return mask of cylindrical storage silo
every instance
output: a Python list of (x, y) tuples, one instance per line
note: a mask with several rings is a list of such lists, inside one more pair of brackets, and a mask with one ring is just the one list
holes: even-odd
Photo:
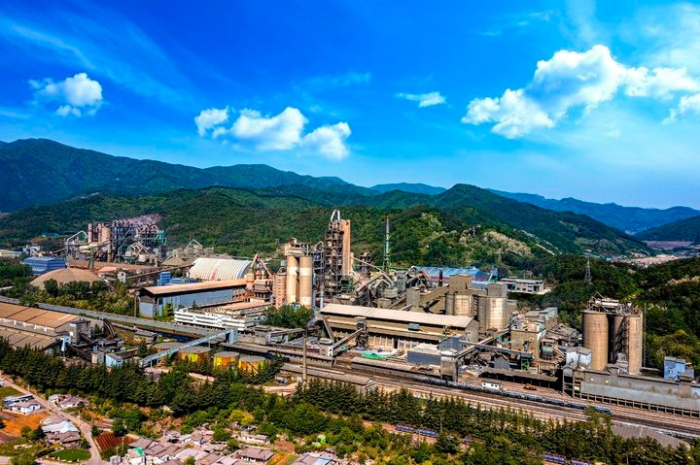
[(257, 372), (263, 367), (265, 362), (265, 358), (260, 356), (250, 355), (242, 355), (239, 359), (239, 363), (238, 365), (241, 371), (246, 372)]
[(310, 308), (312, 307), (312, 270), (313, 262), (311, 256), (302, 256), (299, 260), (299, 303), (303, 306)]
[(627, 339), (628, 354), (627, 352), (629, 374), (635, 375), (640, 373), (642, 366), (643, 344), (643, 317), (641, 312), (627, 315)]
[(467, 316), (474, 317), (476, 314), (472, 304), (472, 296), (468, 294), (455, 293), (455, 315), (460, 316)]
[(445, 294), (445, 315), (455, 315), (455, 295), (453, 292), (449, 292)]
[(195, 363), (200, 363), (207, 359), (210, 350), (208, 347), (202, 346), (194, 346), (192, 347), (188, 347), (179, 351), (177, 356), (182, 360), (186, 360)]
[(624, 326), (625, 322), (625, 315), (621, 313), (612, 313), (609, 317), (609, 355), (608, 360), (612, 363), (616, 363), (618, 359), (618, 354), (626, 351), (625, 328)]
[(251, 266), (245, 276), (246, 289), (252, 291), (254, 286), (255, 279), (255, 275), (253, 270)]
[(488, 297), (487, 304), (488, 310), (490, 317), (489, 316), (490, 327), (499, 330), (506, 329), (509, 325), (508, 310), (507, 299), (504, 297)]
[(297, 285), (298, 265), (298, 261), (296, 257), (292, 256), (287, 256), (286, 285), (286, 303), (289, 304), (297, 303)]
[(591, 350), (591, 369), (596, 370), (602, 370), (606, 367), (608, 360), (608, 342), (609, 338), (608, 325), (608, 316), (606, 313), (593, 311), (582, 311), (583, 327), (583, 346)]
[(240, 355), (239, 353), (230, 351), (223, 351), (215, 354), (213, 358), (213, 363), (214, 367), (218, 367), (223, 368), (230, 366), (237, 366), (239, 361)]

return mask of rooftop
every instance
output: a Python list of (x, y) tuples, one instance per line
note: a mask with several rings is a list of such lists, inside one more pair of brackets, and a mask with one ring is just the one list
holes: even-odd
[(466, 328), (473, 319), (467, 316), (462, 316), (440, 315), (427, 313), (373, 308), (369, 307), (335, 304), (327, 304), (320, 313), (327, 316), (336, 315), (351, 317), (410, 323), (415, 323), (445, 327)]
[(152, 286), (141, 289), (140, 294), (156, 297), (160, 297), (170, 295), (184, 294), (202, 292), (241, 287), (245, 286), (245, 280), (241, 279), (235, 279), (224, 281), (213, 281), (193, 283), (182, 284), (162, 286)]

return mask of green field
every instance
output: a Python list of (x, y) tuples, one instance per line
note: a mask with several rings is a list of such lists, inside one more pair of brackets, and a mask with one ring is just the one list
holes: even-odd
[(3, 399), (8, 396), (14, 396), (20, 394), (17, 390), (11, 387), (1, 387), (0, 390), (0, 399)]
[(90, 459), (90, 453), (88, 450), (80, 449), (67, 449), (51, 453), (49, 456), (56, 459), (64, 461), (73, 462), (84, 461)]

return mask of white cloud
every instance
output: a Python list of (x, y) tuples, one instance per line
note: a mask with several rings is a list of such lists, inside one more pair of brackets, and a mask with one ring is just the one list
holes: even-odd
[(230, 134), (239, 139), (253, 141), (259, 150), (288, 150), (298, 145), (301, 140), (301, 135), (305, 125), (308, 121), (298, 109), (288, 107), (279, 114), (271, 117), (262, 116), (258, 111), (246, 109), (241, 111), (238, 118), (230, 129)]
[(349, 149), (344, 141), (352, 134), (348, 123), (341, 122), (334, 125), (328, 125), (319, 127), (303, 138), (301, 145), (317, 152), (330, 159), (341, 160), (349, 155)]
[(427, 107), (436, 105), (445, 104), (447, 99), (438, 92), (431, 92), (429, 93), (420, 94), (400, 93), (396, 94), (396, 97), (404, 99), (411, 101), (419, 101), (419, 107)]
[(629, 67), (616, 61), (608, 48), (602, 45), (597, 45), (585, 52), (559, 51), (550, 59), (539, 61), (532, 82), (526, 87), (515, 90), (507, 89), (501, 97), (476, 99), (472, 100), (467, 107), (467, 113), (462, 119), (463, 123), (472, 124), (495, 123), (491, 131), (508, 138), (519, 138), (538, 128), (552, 128), (574, 108), (582, 108), (586, 111), (590, 111), (602, 103), (609, 101), (621, 90), (629, 97), (648, 97), (668, 100), (674, 93), (700, 90), (700, 82), (689, 76), (684, 68), (655, 68), (651, 70), (644, 67)]
[(297, 149), (305, 153), (317, 154), (333, 160), (340, 160), (349, 155), (349, 149), (345, 141), (351, 134), (350, 126), (345, 122), (340, 122), (334, 125), (326, 125), (318, 127), (310, 133), (304, 135), (304, 129), (308, 121), (301, 111), (292, 107), (288, 107), (275, 116), (263, 115), (258, 111), (250, 109), (245, 109), (238, 112), (238, 116), (229, 128), (225, 124), (229, 121), (228, 107), (224, 110), (211, 109), (202, 111), (195, 119), (199, 135), (203, 137), (208, 135), (213, 138), (226, 137), (241, 141), (250, 143), (254, 149), (262, 151), (287, 151)]
[(670, 112), (669, 117), (664, 120), (664, 123), (670, 123), (674, 122), (681, 117), (691, 114), (696, 116), (700, 116), (700, 94), (696, 94), (694, 95), (682, 97), (677, 108), (671, 109)]
[(55, 113), (61, 116), (71, 116), (79, 117), (85, 114), (94, 115), (101, 105), (103, 101), (102, 88), (98, 81), (90, 79), (86, 73), (79, 73), (62, 81), (56, 82), (49, 78), (46, 78), (40, 81), (33, 80), (29, 81), (31, 87), (35, 90), (34, 95), (35, 102), (51, 102), (60, 104)]
[(229, 117), (229, 108), (227, 107), (223, 109), (210, 108), (212, 109), (202, 110), (198, 116), (194, 120), (197, 127), (199, 136), (203, 137), (208, 131), (216, 126), (226, 122)]

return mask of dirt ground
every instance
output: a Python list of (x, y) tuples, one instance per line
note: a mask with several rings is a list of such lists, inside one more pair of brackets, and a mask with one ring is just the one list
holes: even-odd
[(19, 437), (21, 435), (21, 431), (24, 426), (28, 426), (33, 429), (35, 429), (39, 426), (41, 421), (47, 416), (45, 412), (39, 412), (30, 415), (12, 414), (7, 415), (8, 419), (4, 420), (6, 425), (3, 431), (4, 433)]

